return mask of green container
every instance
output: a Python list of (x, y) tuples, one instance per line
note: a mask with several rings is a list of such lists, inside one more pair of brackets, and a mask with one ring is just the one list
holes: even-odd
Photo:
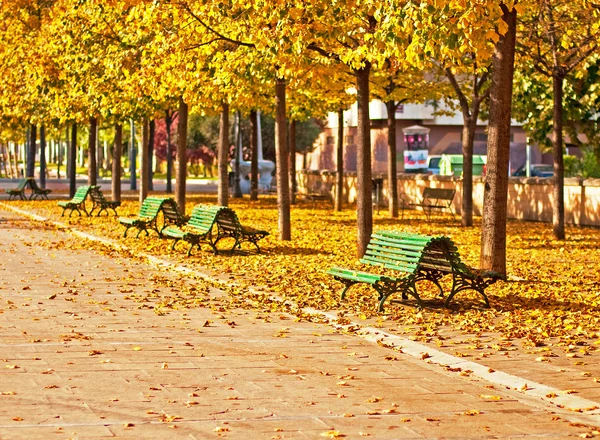
[[(453, 175), (459, 177), (462, 175), (463, 169), (463, 155), (455, 155), (445, 154), (441, 156), (440, 163), (440, 175)], [(486, 162), (487, 156), (479, 155), (473, 155), (473, 175), (478, 176), (483, 175), (484, 169)]]

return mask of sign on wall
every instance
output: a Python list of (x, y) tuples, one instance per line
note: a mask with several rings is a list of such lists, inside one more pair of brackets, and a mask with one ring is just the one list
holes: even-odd
[(421, 150), (404, 150), (404, 166), (405, 170), (411, 170), (427, 168), (428, 150), (425, 149)]

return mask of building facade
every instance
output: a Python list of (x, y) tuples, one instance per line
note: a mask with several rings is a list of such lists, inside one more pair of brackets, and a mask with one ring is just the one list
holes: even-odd
[[(437, 114), (433, 104), (405, 104), (399, 106), (396, 112), (396, 138), (398, 172), (405, 172), (404, 155), (407, 148), (403, 129), (417, 125), (429, 129), (427, 150), (429, 155), (462, 154), (462, 136), (463, 122), (461, 113), (455, 113), (451, 116)], [(318, 170), (336, 170), (336, 152), (338, 125), (338, 115), (333, 113), (328, 116), (327, 127), (317, 140), (315, 149), (298, 164), (299, 169)], [(373, 173), (386, 173), (388, 159), (387, 110), (385, 104), (380, 101), (371, 101), (370, 106), (372, 162)], [(344, 112), (344, 170), (351, 172), (357, 169), (357, 155), (357, 109), (355, 103), (350, 109)], [(511, 128), (510, 163), (511, 174), (527, 164), (527, 136), (521, 125), (515, 122)], [(487, 123), (480, 120), (476, 130), (474, 148), (474, 155), (487, 155)], [(552, 153), (543, 154), (534, 144), (529, 150), (531, 164), (552, 163)]]

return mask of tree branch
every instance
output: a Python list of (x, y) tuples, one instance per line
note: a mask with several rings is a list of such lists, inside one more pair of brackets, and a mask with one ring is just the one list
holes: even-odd
[(225, 36), (214, 29), (204, 22), (198, 15), (193, 12), (187, 4), (183, 3), (178, 4), (192, 17), (210, 32), (216, 35), (220, 39), (231, 43), (236, 45), (254, 48), (256, 44), (241, 41), (230, 38)]
[(318, 53), (326, 58), (335, 60), (336, 61), (340, 62), (340, 59), (338, 55), (333, 53), (328, 52), (322, 48), (318, 46), (313, 42), (311, 42), (307, 47), (308, 50), (310, 50), (314, 51)]
[(445, 75), (454, 89), (457, 95), (462, 111), (464, 116), (470, 116), (470, 110), (468, 101), (456, 79), (450, 68), (445, 68), (444, 71)]

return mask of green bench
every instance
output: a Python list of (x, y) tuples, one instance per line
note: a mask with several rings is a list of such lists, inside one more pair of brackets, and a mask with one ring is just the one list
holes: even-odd
[(48, 195), (52, 191), (49, 189), (39, 187), (35, 179), (29, 177), (28, 182), (29, 186), (32, 192), (29, 198), (35, 200), (39, 198), (48, 200)]
[(452, 203), (455, 195), (455, 189), (431, 188), (424, 188), (422, 198), (416, 203), (410, 203), (411, 206), (420, 207), (425, 213), (428, 220), (430, 221), (432, 210), (449, 210), (454, 219), (455, 217), (454, 212), (452, 207)]
[(9, 200), (15, 200), (18, 198), (22, 199), (20, 200), (25, 200), (25, 190), (28, 184), (28, 179), (24, 179), (20, 180), (16, 188), (8, 189), (5, 190), (8, 195), (9, 193)]
[(446, 275), (452, 275), (452, 288), (444, 304), (446, 308), (457, 293), (469, 289), (475, 290), (482, 296), (486, 307), (489, 307), (489, 301), (484, 289), (499, 280), (505, 279), (504, 275), (492, 271), (486, 272), (473, 269), (461, 262), (456, 246), (448, 237), (440, 236), (435, 237), (408, 233), (389, 231), (380, 231), (372, 234), (365, 256), (359, 261), (366, 265), (378, 266), (387, 269), (387, 275), (336, 267), (330, 269), (326, 272), (345, 285), (341, 298), (343, 299), (348, 289), (355, 284), (364, 283), (372, 285), (379, 295), (379, 304), (378, 311), (383, 311), (384, 303), (392, 294), (400, 293), (403, 299), (407, 299), (409, 295), (416, 299), (418, 307), (422, 307), (422, 302), (417, 290), (417, 282), (425, 280), (431, 281), (439, 288), (441, 297), (444, 292), (439, 281)]
[(90, 215), (86, 209), (85, 204), (86, 199), (92, 187), (93, 186), (88, 185), (84, 185), (78, 187), (72, 199), (68, 201), (59, 201), (58, 204), (63, 210), (61, 216), (63, 216), (67, 210), (70, 210), (69, 218), (76, 210), (81, 217), (81, 211), (83, 211), (86, 215)]
[(194, 247), (200, 248), (203, 243), (209, 245), (215, 254), (218, 252), (215, 246), (218, 239), (218, 229), (214, 226), (218, 216), (222, 211), (229, 209), (221, 206), (200, 204), (195, 206), (188, 221), (183, 225), (166, 227), (163, 231), (164, 236), (174, 240), (171, 248), (174, 249), (179, 241), (184, 241), (189, 243), (188, 256), (190, 256)]
[(93, 205), (90, 211), (91, 216), (97, 208), (98, 210), (97, 216), (100, 216), (102, 212), (106, 212), (107, 216), (109, 214), (108, 209), (112, 210), (115, 216), (118, 215), (116, 209), (122, 203), (119, 201), (112, 201), (106, 199), (101, 191), (99, 186), (93, 186), (90, 190), (89, 194)]
[(270, 234), (269, 232), (245, 226), (241, 224), (236, 214), (233, 210), (227, 208), (219, 213), (217, 219), (218, 233), (217, 242), (228, 237), (233, 238), (234, 242), (230, 252), (232, 252), (237, 248), (241, 249), (241, 244), (245, 242), (252, 243), (256, 248), (258, 252), (261, 252), (257, 242)]
[(133, 227), (138, 228), (137, 238), (143, 230), (148, 237), (149, 233), (148, 230), (151, 229), (155, 230), (159, 236), (162, 236), (162, 232), (168, 224), (168, 218), (164, 217), (164, 223), (159, 226), (159, 215), (165, 209), (176, 209), (177, 204), (172, 198), (160, 197), (147, 197), (142, 203), (137, 217), (131, 218), (121, 217), (117, 220), (126, 227), (123, 236), (126, 237), (128, 230)]

